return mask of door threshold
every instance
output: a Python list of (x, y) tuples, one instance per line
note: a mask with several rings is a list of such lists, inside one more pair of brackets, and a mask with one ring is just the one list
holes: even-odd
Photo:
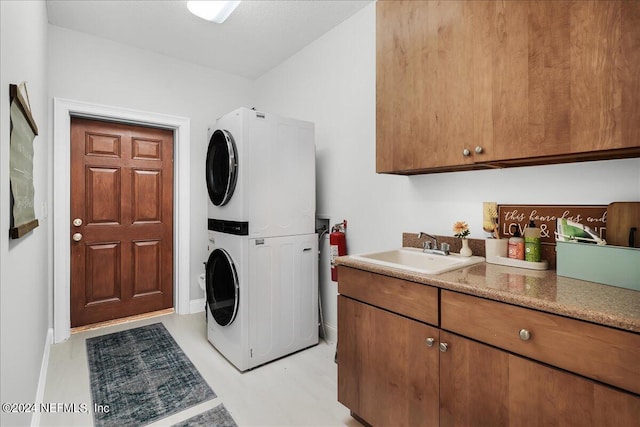
[(156, 317), (174, 313), (175, 312), (174, 308), (165, 309), (131, 316), (87, 325), (71, 328), (70, 332), (73, 334), (86, 331), (93, 330), (116, 325), (127, 323), (134, 321)]

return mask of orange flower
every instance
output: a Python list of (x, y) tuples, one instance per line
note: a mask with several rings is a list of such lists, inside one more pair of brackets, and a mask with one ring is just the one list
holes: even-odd
[(454, 236), (458, 238), (466, 238), (470, 233), (470, 231), (466, 222), (460, 221), (456, 221), (453, 226)]

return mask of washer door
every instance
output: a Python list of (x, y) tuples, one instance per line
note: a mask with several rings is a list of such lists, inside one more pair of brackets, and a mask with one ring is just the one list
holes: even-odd
[(237, 170), (238, 166), (236, 145), (232, 136), (228, 131), (218, 129), (212, 135), (209, 142), (206, 160), (206, 180), (209, 196), (212, 203), (217, 206), (223, 206), (228, 203), (234, 192), (237, 179)]
[(239, 287), (238, 278), (235, 266), (228, 252), (223, 249), (218, 248), (211, 252), (206, 265), (206, 292), (207, 304), (213, 317), (218, 324), (222, 326), (227, 326), (233, 322), (237, 314), (239, 299)]

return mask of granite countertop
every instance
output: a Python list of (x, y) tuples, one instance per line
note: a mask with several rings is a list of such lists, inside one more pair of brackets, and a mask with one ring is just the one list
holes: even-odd
[(437, 275), (426, 275), (372, 264), (352, 259), (347, 255), (336, 259), (338, 265), (354, 268), (473, 295), (594, 323), (640, 333), (640, 292), (559, 276), (552, 270), (540, 271), (483, 263)]

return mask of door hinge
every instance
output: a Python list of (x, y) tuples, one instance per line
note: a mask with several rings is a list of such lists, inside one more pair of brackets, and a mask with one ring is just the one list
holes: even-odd
[(250, 358), (254, 357), (253, 356), (253, 349), (250, 349)]

